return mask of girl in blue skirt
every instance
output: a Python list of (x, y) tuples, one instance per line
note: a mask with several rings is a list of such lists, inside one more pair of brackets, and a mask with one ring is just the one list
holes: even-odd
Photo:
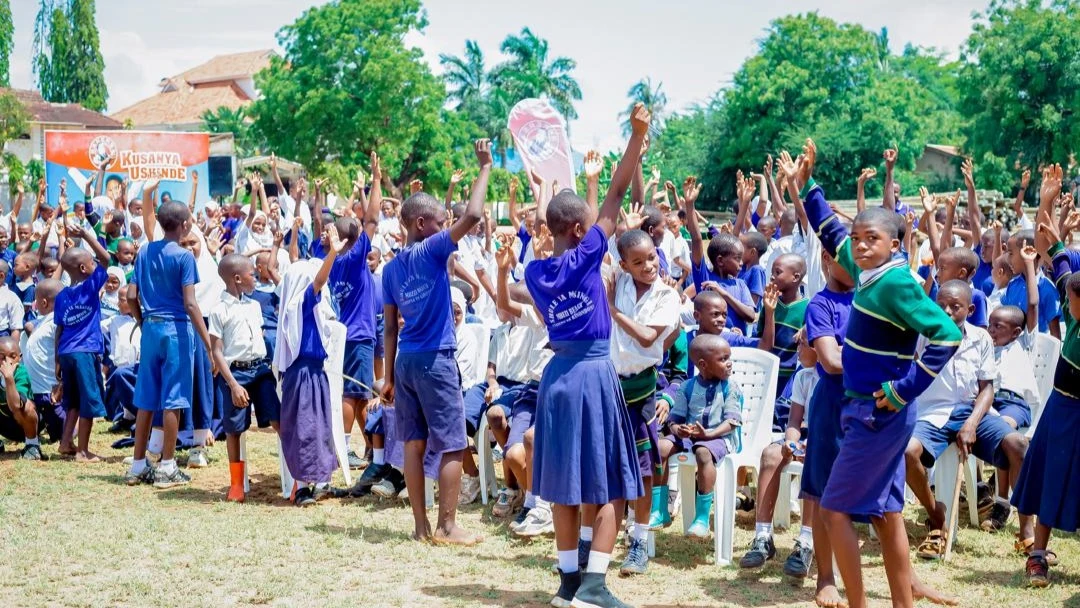
[[(539, 388), (535, 423), (533, 487), (541, 498), (552, 503), (561, 585), (551, 604), (558, 606), (625, 607), (606, 587), (606, 572), (617, 534), (616, 502), (635, 499), (643, 494), (634, 441), (620, 383), (609, 354), (611, 320), (601, 270), (609, 238), (615, 230), (620, 205), (637, 165), (651, 117), (640, 103), (631, 115), (632, 134), (594, 225), (588, 226), (592, 213), (587, 203), (567, 189), (538, 210), (538, 217), (545, 219), (554, 241), (554, 257), (529, 263), (525, 271), (525, 282), (532, 299), (546, 325), (554, 355), (543, 374)], [(596, 512), (584, 575), (579, 571), (579, 506)]]
[(1037, 515), (1034, 542), (1025, 567), (1030, 586), (1041, 587), (1049, 586), (1048, 542), (1052, 528), (1074, 533), (1080, 526), (1080, 454), (1080, 273), (1071, 269), (1067, 250), (1053, 223), (1043, 214), (1038, 229), (1053, 245), (1042, 254), (1052, 259), (1055, 281), (1066, 312), (1062, 351), (1055, 370), (1054, 387), (1030, 444), (1015, 487), (1011, 502), (1021, 515)]

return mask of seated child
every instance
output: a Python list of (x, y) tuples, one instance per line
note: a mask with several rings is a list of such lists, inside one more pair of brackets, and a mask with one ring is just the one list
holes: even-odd
[(690, 355), (700, 373), (686, 382), (679, 389), (667, 421), (669, 433), (660, 440), (660, 457), (665, 461), (674, 453), (693, 452), (697, 463), (697, 493), (695, 503), (695, 519), (686, 534), (694, 537), (708, 538), (710, 531), (710, 518), (716, 474), (716, 465), (724, 456), (741, 451), (741, 437), (739, 431), (742, 421), (743, 396), (739, 384), (728, 379), (732, 372), (731, 348), (725, 340), (718, 336), (704, 334), (695, 338), (690, 347)]
[(742, 233), (739, 238), (744, 250), (743, 261), (743, 266), (737, 277), (746, 283), (753, 299), (755, 308), (759, 308), (768, 281), (765, 268), (760, 265), (761, 258), (769, 248), (769, 239), (760, 232), (751, 231)]
[[(738, 330), (746, 336), (748, 324), (756, 320), (755, 304), (747, 284), (737, 277), (743, 266), (743, 245), (735, 236), (728, 234), (721, 234), (711, 239), (706, 252), (703, 245), (693, 200), (686, 203), (691, 242), (692, 276), (695, 289), (699, 293), (708, 288), (712, 288), (723, 296), (729, 308), (733, 309), (733, 314), (727, 317), (727, 327)], [(706, 255), (712, 266), (711, 272), (706, 266)]]
[(130, 427), (135, 419), (134, 394), (140, 356), (141, 331), (131, 314), (131, 305), (127, 298), (128, 286), (119, 288), (119, 313), (104, 324), (109, 364), (105, 382), (105, 404), (109, 419), (116, 423), (110, 432), (118, 432)]
[(1008, 260), (1008, 256), (1004, 254), (994, 260), (992, 273), (989, 281), (992, 287), (991, 293), (987, 297), (988, 311), (991, 312), (1002, 305), (1002, 301), (1007, 287), (1011, 280), (1015, 275)]
[[(41, 421), (35, 409), (31, 393), (31, 385), (29, 376), (21, 360), (18, 342), (9, 336), (0, 337), (0, 386), (3, 390), (4, 399), (0, 399), (0, 436), (13, 441), (23, 441), (24, 445), (20, 458), (27, 460), (47, 460), (41, 451), (38, 435), (41, 429)], [(7, 390), (11, 386), (15, 387), (15, 396)]]
[[(455, 356), (461, 379), (461, 386), (465, 415), (465, 430), (468, 437), (475, 436), (488, 405), (483, 394), (486, 390), (486, 383), (475, 383), (481, 370), (477, 369), (476, 362), (481, 349), (487, 349), (488, 345), (479, 343), (475, 333), (463, 330), (467, 325), (464, 320), (467, 308), (465, 295), (459, 288), (450, 287), (452, 314), (457, 344)], [(478, 498), (481, 490), (477, 465), (471, 451), (467, 450), (463, 457), (462, 463), (463, 471), (458, 506), (470, 504)]]
[[(798, 366), (798, 346), (794, 336), (804, 327), (806, 310), (809, 300), (801, 296), (800, 289), (806, 273), (806, 262), (799, 254), (787, 253), (776, 257), (772, 263), (770, 284), (778, 293), (778, 300), (775, 307), (773, 343), (770, 352), (780, 358), (780, 366), (777, 389), (777, 395), (788, 395), (787, 387)], [(786, 399), (778, 398), (774, 411), (773, 424), (773, 432), (783, 432), (786, 427), (789, 407)], [(756, 333), (760, 338), (765, 336), (765, 320), (759, 320)]]
[[(940, 252), (935, 261), (936, 265), (936, 275), (933, 289), (929, 295), (935, 300), (939, 286), (952, 280), (961, 280), (972, 283), (975, 272), (978, 268), (979, 259), (977, 254), (968, 247), (950, 247)], [(972, 300), (973, 311), (968, 320), (972, 325), (985, 329), (988, 323), (987, 299), (982, 290), (973, 285)]]
[(118, 314), (120, 305), (120, 291), (127, 283), (126, 277), (123, 271), (116, 267), (110, 267), (107, 269), (108, 277), (100, 296), (101, 315), (103, 324)]
[(34, 300), (35, 276), (40, 266), (40, 258), (36, 253), (24, 252), (16, 256), (13, 269), (13, 275), (9, 282), (9, 286), (14, 294), (20, 299), (24, 306), (24, 313), (30, 313)]
[[(1035, 236), (1033, 230), (1019, 230), (1009, 238), (1006, 256), (1014, 276), (1008, 283), (1001, 301), (1001, 305), (1009, 305), (1025, 308), (1027, 301), (1027, 287), (1024, 273), (1026, 266), (1022, 253), (1025, 246), (1035, 245)], [(1039, 332), (1048, 333), (1057, 338), (1061, 339), (1059, 322), (1062, 310), (1053, 282), (1044, 275), (1036, 264), (1040, 306), (1038, 322)]]
[(218, 272), (225, 284), (225, 290), (218, 305), (210, 310), (208, 332), (211, 339), (211, 351), (218, 373), (215, 383), (216, 399), (222, 404), (223, 412), (222, 426), (226, 436), (231, 481), (227, 501), (244, 502), (245, 464), (241, 459), (240, 446), (241, 436), (251, 425), (251, 407), (253, 404), (260, 429), (272, 426), (277, 432), (281, 409), (275, 376), (271, 368), (261, 327), (262, 319), (259, 303), (247, 296), (255, 289), (255, 267), (248, 257), (229, 253), (219, 264)]

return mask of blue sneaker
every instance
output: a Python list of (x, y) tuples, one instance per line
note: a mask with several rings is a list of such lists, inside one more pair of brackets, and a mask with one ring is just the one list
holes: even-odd
[(626, 576), (636, 574), (645, 574), (649, 559), (645, 540), (637, 540), (631, 539), (628, 554), (620, 568), (620, 575)]

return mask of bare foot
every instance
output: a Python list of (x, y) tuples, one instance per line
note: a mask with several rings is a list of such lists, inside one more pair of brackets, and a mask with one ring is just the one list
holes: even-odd
[(432, 541), (436, 544), (442, 544), (464, 546), (472, 546), (482, 541), (482, 536), (473, 534), (458, 526), (455, 525), (447, 530), (440, 528), (435, 531), (432, 537)]
[(950, 606), (958, 605), (958, 600), (926, 585), (916, 578), (912, 583), (912, 594), (915, 601), (923, 599), (927, 600), (934, 604)]
[(61, 456), (65, 456), (69, 457), (74, 456), (79, 452), (74, 444), (67, 444), (61, 443), (58, 448), (58, 451)]
[(88, 451), (84, 451), (75, 453), (75, 461), (81, 463), (97, 463), (101, 462), (101, 458), (94, 454)]
[(815, 596), (815, 601), (818, 606), (824, 608), (847, 608), (848, 604), (843, 601), (835, 584), (825, 584), (818, 587)]

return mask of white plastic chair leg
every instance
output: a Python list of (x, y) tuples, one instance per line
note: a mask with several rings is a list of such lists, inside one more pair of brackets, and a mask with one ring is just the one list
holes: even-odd
[(647, 536), (647, 554), (649, 558), (654, 558), (656, 554), (655, 543), (655, 531), (649, 529)]
[(279, 445), (279, 464), (281, 484), (282, 497), (288, 499), (291, 497), (295, 481), (290, 472), (283, 456), (283, 447), (279, 437), (278, 441)]
[(246, 434), (240, 434), (239, 447), (240, 459), (244, 466), (244, 490), (245, 494), (250, 492), (248, 474), (248, 463), (246, 447)]
[(777, 500), (774, 508), (773, 521), (774, 527), (787, 529), (791, 524), (792, 506), (795, 502), (798, 493), (796, 489), (800, 483), (803, 466), (802, 462), (792, 461), (779, 472), (779, 490)]
[(696, 483), (696, 462), (692, 454), (678, 454), (678, 471), (680, 490), (681, 514), (683, 526), (683, 534), (686, 534), (692, 524), (695, 513)]
[(495, 475), (494, 463), (490, 441), (488, 439), (488, 425), (486, 416), (482, 416), (474, 441), (477, 451), (479, 478), (481, 489), (481, 500), (483, 505), (488, 504), (489, 496), (494, 496), (497, 492), (497, 479)]
[(714, 491), (714, 509), (715, 513), (714, 528), (714, 546), (715, 562), (717, 566), (725, 566), (731, 564), (733, 560), (733, 549), (735, 518), (735, 496), (737, 488), (736, 466), (731, 459), (725, 458), (717, 466), (717, 479)]
[(977, 460), (973, 455), (969, 455), (964, 468), (966, 486), (968, 489), (968, 497), (969, 522), (972, 527), (977, 527), (980, 525), (978, 509), (977, 490)]

